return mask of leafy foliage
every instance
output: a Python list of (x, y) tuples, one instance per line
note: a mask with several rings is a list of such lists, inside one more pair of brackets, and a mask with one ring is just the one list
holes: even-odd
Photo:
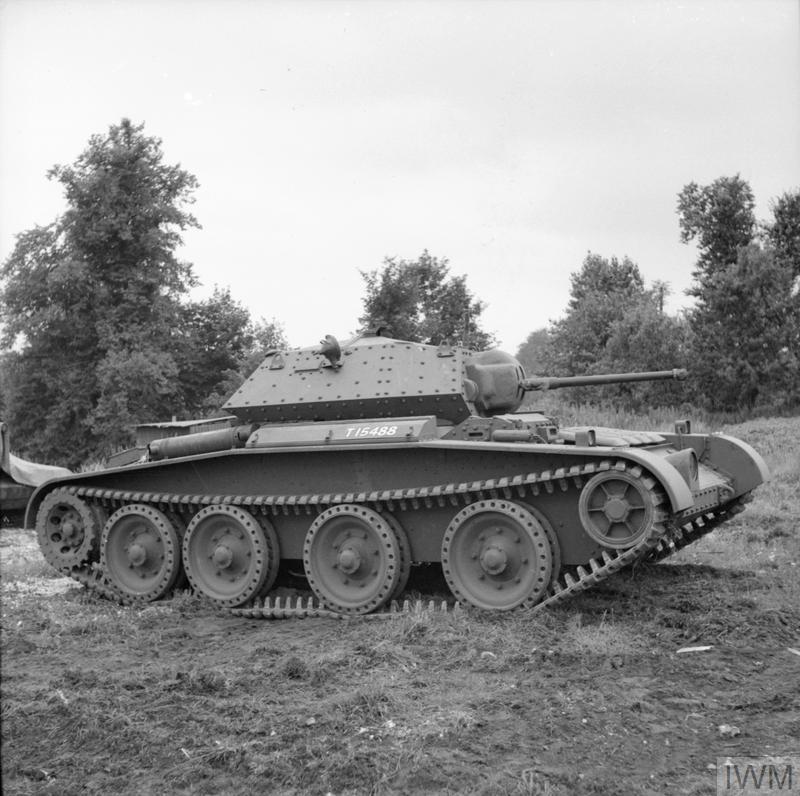
[(550, 344), (550, 335), (547, 328), (543, 327), (530, 333), (523, 344), (518, 349), (516, 356), (522, 365), (527, 376), (539, 375), (545, 375), (548, 348)]
[(708, 186), (700, 186), (693, 182), (684, 187), (678, 197), (678, 210), (681, 242), (687, 243), (696, 239), (699, 253), (696, 269), (694, 275), (698, 284), (688, 291), (690, 295), (700, 296), (716, 272), (737, 262), (739, 249), (752, 241), (756, 231), (756, 222), (754, 212), (755, 200), (749, 184), (737, 175), (731, 178), (721, 177)]
[(366, 286), (366, 294), (363, 301), (365, 314), (359, 319), (363, 325), (375, 328), (384, 327), (395, 338), (434, 344), (461, 341), (466, 346), (480, 351), (493, 345), (493, 337), (481, 329), (479, 319), (485, 307), (484, 303), (474, 298), (466, 283), (466, 276), (450, 276), (447, 259), (439, 259), (424, 251), (417, 260), (411, 261), (386, 257), (382, 269), (362, 273)]
[(794, 278), (800, 277), (800, 190), (793, 193), (786, 192), (772, 202), (771, 207), (774, 219), (772, 223), (766, 225), (765, 236), (768, 243), (774, 250), (776, 256), (784, 262), (790, 270)]
[(205, 416), (221, 413), (219, 407), (244, 381), (264, 358), (266, 352), (272, 349), (284, 349), (289, 346), (282, 327), (276, 320), (253, 322), (247, 309), (231, 298), (229, 289), (216, 288), (211, 298), (185, 307), (185, 355), (181, 360), (180, 381), (185, 391), (185, 400), (196, 412)]
[(614, 257), (609, 260), (599, 255), (589, 252), (584, 260), (581, 270), (572, 274), (570, 298), (564, 317), (551, 325), (550, 332), (551, 343), (546, 363), (551, 375), (575, 375), (600, 372), (596, 370), (612, 333), (614, 323), (623, 317), (627, 308), (637, 303), (644, 295), (644, 282), (637, 265), (626, 257), (621, 261)]
[(164, 165), (159, 140), (143, 135), (142, 128), (125, 119), (105, 136), (95, 135), (73, 165), (53, 167), (47, 175), (62, 184), (69, 208), (54, 223), (22, 233), (2, 270), (3, 286), (0, 320), (4, 323), (4, 345), (16, 343), (6, 407), (16, 440), (36, 458), (73, 464), (121, 442), (120, 425), (136, 421), (157, 408), (175, 411), (181, 407), (178, 392), (170, 384), (176, 373), (176, 363), (170, 351), (170, 335), (177, 326), (178, 298), (195, 283), (190, 266), (177, 260), (173, 252), (181, 241), (180, 232), (198, 223), (187, 210), (197, 181), (180, 167)]
[(702, 188), (693, 183), (685, 187), (678, 200), (683, 241), (697, 237), (699, 252), (695, 284), (689, 292), (697, 298), (697, 304), (689, 317), (692, 334), (692, 362), (697, 375), (700, 401), (713, 410), (757, 409), (782, 410), (800, 405), (800, 303), (797, 280), (800, 273), (800, 194), (785, 194), (771, 204), (775, 221), (764, 225), (760, 241), (753, 214), (753, 195), (748, 184), (737, 177), (721, 178)]
[(703, 292), (702, 302), (690, 316), (694, 335), (693, 350), (701, 394), (709, 408), (728, 411), (743, 407), (752, 410), (757, 407), (777, 409), (797, 404), (800, 390), (800, 301), (792, 288), (793, 278), (791, 272), (772, 250), (752, 244), (741, 249), (736, 263), (718, 272)]
[(171, 407), (177, 412), (181, 404), (181, 395), (176, 357), (154, 344), (148, 345), (134, 343), (130, 348), (119, 346), (112, 347), (97, 365), (95, 373), (99, 390), (99, 399), (89, 414), (92, 430), (101, 438), (103, 447), (100, 452), (126, 447), (131, 443), (131, 430), (134, 425), (150, 418), (163, 416), (164, 408)]
[(186, 304), (180, 308), (180, 345), (178, 349), (178, 365), (186, 403), (193, 407), (203, 406), (208, 396), (214, 392), (230, 371), (237, 371), (241, 362), (253, 347), (255, 341), (249, 312), (231, 297), (230, 290), (216, 287), (211, 298)]
[(206, 302), (184, 303), (185, 293), (197, 284), (190, 265), (175, 257), (184, 229), (200, 226), (189, 211), (197, 180), (179, 166), (164, 163), (160, 139), (144, 135), (143, 127), (124, 119), (104, 136), (94, 135), (73, 164), (54, 166), (47, 174), (63, 186), (68, 209), (51, 224), (21, 233), (1, 272), (0, 320), (3, 324), (3, 395), (5, 418), (12, 426), (15, 445), (30, 458), (75, 466), (86, 459), (100, 457), (131, 442), (131, 428), (135, 423), (206, 411), (234, 373), (239, 379), (266, 332), (252, 324), (247, 311), (218, 289)]
[[(658, 282), (648, 290), (637, 265), (627, 257), (608, 259), (589, 252), (581, 269), (571, 276), (571, 293), (565, 316), (551, 325), (544, 336), (541, 329), (528, 338), (538, 347), (536, 368), (550, 375), (571, 375), (672, 369), (685, 365), (688, 330), (685, 321), (664, 314), (663, 305), (669, 286)], [(661, 382), (650, 384), (626, 384), (564, 390), (565, 398), (580, 402), (612, 401), (629, 410), (681, 402), (687, 399), (687, 386)], [(526, 344), (518, 353), (524, 358), (530, 349)]]
[[(686, 317), (666, 314), (662, 309), (663, 287), (657, 286), (628, 308), (625, 314), (613, 323), (610, 336), (598, 367), (605, 372), (643, 372), (686, 367), (691, 334)], [(694, 394), (695, 384), (691, 381), (660, 381), (637, 384), (625, 384), (604, 388), (598, 394), (599, 398), (612, 397), (628, 411), (644, 411), (649, 407), (678, 405), (691, 401)]]

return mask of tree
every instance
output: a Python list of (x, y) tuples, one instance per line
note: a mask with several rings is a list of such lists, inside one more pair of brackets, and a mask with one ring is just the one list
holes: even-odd
[(177, 350), (178, 356), (179, 379), (183, 389), (184, 401), (188, 409), (201, 411), (208, 408), (207, 401), (210, 395), (218, 393), (218, 389), (230, 371), (236, 372), (255, 345), (253, 325), (248, 310), (233, 299), (228, 288), (215, 287), (212, 296), (204, 300), (185, 304), (181, 307), (180, 344)]
[[(581, 270), (571, 275), (571, 292), (565, 316), (550, 326), (540, 368), (550, 375), (575, 375), (657, 370), (681, 367), (685, 364), (687, 329), (684, 321), (664, 314), (663, 307), (669, 288), (665, 282), (655, 282), (652, 288), (647, 288), (637, 265), (627, 257), (607, 259), (590, 251), (584, 261)], [(661, 385), (642, 384), (570, 389), (564, 392), (565, 399), (577, 402), (608, 401), (628, 409), (640, 409), (654, 405), (666, 405), (687, 400), (686, 385)]]
[(774, 221), (763, 225), (760, 237), (753, 215), (753, 195), (748, 184), (737, 177), (719, 179), (707, 187), (685, 186), (679, 197), (679, 218), (684, 242), (697, 236), (699, 252), (695, 285), (688, 291), (698, 299), (689, 317), (692, 334), (692, 366), (698, 377), (700, 401), (713, 410), (796, 408), (800, 399), (800, 368), (797, 361), (800, 348), (800, 298), (798, 294), (800, 223), (800, 200), (796, 194), (785, 194), (772, 204)]
[(736, 263), (719, 273), (707, 290), (706, 301), (691, 316), (695, 339), (694, 350), (700, 388), (708, 406), (714, 409), (729, 410), (779, 407), (797, 403), (800, 392), (800, 327), (798, 323), (800, 304), (792, 291), (792, 274), (771, 251), (752, 244), (741, 249)]
[(188, 342), (189, 360), (195, 368), (190, 379), (188, 372), (182, 375), (181, 384), (193, 386), (193, 392), (189, 395), (191, 412), (196, 415), (209, 416), (222, 414), (221, 405), (234, 393), (261, 362), (269, 350), (287, 348), (288, 344), (282, 326), (275, 320), (268, 322), (263, 319), (254, 323), (246, 309), (231, 299), (228, 289), (215, 292), (214, 296), (195, 310), (193, 324), (195, 331)]
[(544, 327), (530, 333), (523, 344), (519, 348), (516, 355), (527, 375), (546, 375), (547, 352), (551, 341), (548, 329)]
[(800, 190), (791, 193), (786, 192), (772, 202), (771, 207), (774, 219), (772, 223), (765, 225), (765, 236), (767, 241), (773, 248), (777, 257), (785, 263), (795, 278), (800, 277)]
[(597, 366), (602, 358), (615, 322), (623, 317), (628, 308), (640, 301), (645, 294), (644, 281), (637, 265), (625, 256), (621, 261), (614, 257), (609, 260), (589, 251), (579, 272), (572, 273), (570, 298), (563, 318), (551, 324), (549, 332), (550, 336), (546, 365), (551, 375), (575, 375), (598, 372)]
[(360, 273), (366, 282), (366, 294), (363, 300), (364, 314), (359, 320), (362, 325), (370, 327), (385, 327), (395, 338), (434, 344), (461, 341), (465, 346), (478, 350), (490, 347), (494, 341), (493, 336), (482, 330), (479, 321), (486, 304), (475, 298), (467, 286), (465, 276), (450, 276), (447, 258), (440, 260), (424, 251), (417, 260), (411, 261), (385, 258), (382, 269)]
[(722, 177), (707, 186), (700, 186), (693, 182), (686, 185), (678, 195), (678, 210), (681, 242), (688, 243), (696, 239), (699, 253), (696, 270), (693, 274), (698, 284), (688, 291), (690, 295), (699, 296), (716, 273), (736, 262), (740, 248), (746, 246), (754, 239), (756, 232), (756, 222), (754, 212), (755, 200), (749, 184), (737, 175), (731, 178)]
[[(665, 283), (657, 283), (639, 301), (628, 308), (625, 314), (614, 322), (603, 354), (597, 367), (604, 372), (638, 372), (671, 369), (687, 366), (691, 333), (686, 317), (667, 315), (663, 310)], [(631, 410), (641, 411), (653, 406), (673, 406), (692, 401), (695, 386), (693, 382), (662, 382), (627, 384), (604, 388), (597, 395), (601, 398), (611, 398)]]
[(13, 366), (13, 359), (12, 352), (4, 351), (0, 351), (0, 421), (6, 417), (7, 395), (9, 387), (9, 372)]
[(85, 151), (70, 165), (54, 166), (47, 175), (63, 185), (68, 210), (51, 224), (21, 233), (1, 272), (0, 320), (4, 325), (2, 344), (12, 350), (6, 395), (8, 418), (20, 448), (33, 458), (76, 465), (90, 456), (98, 456), (129, 440), (128, 424), (181, 409), (182, 397), (175, 385), (178, 366), (172, 351), (180, 314), (179, 299), (195, 282), (191, 267), (174, 256), (184, 229), (200, 226), (187, 209), (198, 181), (178, 165), (164, 164), (160, 139), (144, 136), (143, 127), (124, 119), (104, 136), (92, 136)]

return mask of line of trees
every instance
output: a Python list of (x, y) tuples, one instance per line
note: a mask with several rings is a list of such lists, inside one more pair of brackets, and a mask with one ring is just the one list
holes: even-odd
[[(28, 458), (74, 467), (130, 444), (135, 423), (213, 415), (258, 363), (268, 348), (288, 346), (280, 323), (257, 320), (223, 287), (201, 302), (187, 298), (197, 282), (191, 265), (176, 258), (183, 231), (200, 225), (190, 211), (198, 180), (179, 165), (165, 164), (160, 141), (126, 119), (93, 138), (72, 165), (53, 167), (47, 176), (63, 185), (68, 209), (51, 224), (23, 232), (0, 271), (0, 416), (11, 425), (15, 446)], [(692, 290), (697, 306), (673, 317), (663, 311), (669, 285), (658, 282), (648, 288), (636, 263), (590, 253), (572, 277), (570, 299), (563, 318), (531, 333), (517, 353), (528, 372), (558, 375), (688, 367), (695, 377), (688, 385), (631, 388), (623, 386), (572, 395), (578, 400), (601, 397), (639, 406), (690, 401), (711, 409), (787, 410), (800, 405), (800, 192), (784, 194), (772, 202), (772, 220), (757, 224), (751, 187), (738, 176), (719, 179), (707, 186), (687, 185), (677, 198), (681, 240), (697, 243), (698, 257)], [(385, 327), (396, 337), (433, 343), (458, 342), (478, 350), (495, 345), (494, 338), (480, 325), (485, 304), (471, 293), (463, 276), (451, 276), (448, 261), (423, 252), (416, 260), (386, 259), (379, 270), (361, 272), (365, 285), (361, 326)]]
[(771, 202), (772, 219), (758, 224), (754, 214), (755, 201), (749, 184), (739, 176), (719, 178), (705, 187), (690, 183), (679, 192), (677, 209), (681, 241), (697, 245), (698, 257), (689, 294), (696, 299), (695, 307), (672, 316), (663, 311), (669, 285), (659, 282), (647, 288), (637, 265), (629, 259), (604, 258), (589, 252), (580, 270), (572, 275), (570, 299), (563, 318), (531, 333), (517, 353), (528, 372), (561, 375), (686, 367), (691, 373), (691, 381), (673, 386), (658, 384), (648, 388), (610, 387), (590, 393), (586, 390), (572, 391), (571, 398), (576, 401), (613, 399), (637, 410), (645, 406), (690, 403), (713, 411), (784, 412), (800, 409), (800, 191), (785, 193)]

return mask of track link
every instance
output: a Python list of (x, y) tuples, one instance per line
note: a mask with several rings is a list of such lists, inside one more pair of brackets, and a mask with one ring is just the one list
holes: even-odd
[(670, 527), (667, 534), (653, 535), (636, 546), (616, 555), (604, 550), (600, 559), (589, 559), (589, 571), (583, 565), (576, 568), (577, 577), (567, 573), (549, 597), (532, 608), (534, 612), (551, 607), (580, 592), (584, 591), (639, 560), (658, 562), (670, 556), (714, 530), (721, 524), (742, 511), (748, 498), (745, 496), (701, 516), (680, 527)]
[[(412, 510), (425, 507), (464, 506), (480, 500), (533, 498), (542, 493), (566, 492), (573, 487), (580, 489), (588, 479), (604, 471), (626, 472), (637, 477), (642, 475), (642, 469), (625, 461), (611, 459), (583, 465), (472, 482), (451, 483), (406, 489), (355, 493), (256, 496), (248, 495), (187, 495), (140, 492), (76, 486), (66, 487), (69, 493), (107, 511), (132, 503), (147, 503), (174, 515), (216, 504), (239, 506), (263, 515), (318, 514), (337, 504), (352, 503), (367, 505), (377, 511)], [(661, 508), (650, 530), (635, 546), (623, 551), (606, 550), (583, 565), (571, 568), (553, 584), (544, 600), (527, 610), (534, 614), (563, 602), (573, 595), (584, 591), (639, 560), (660, 561), (697, 540), (740, 511), (750, 496), (744, 496), (677, 527), (670, 524), (666, 513)], [(244, 606), (226, 609), (231, 615), (248, 618), (275, 619), (321, 617), (341, 619), (345, 616), (324, 606), (314, 599), (269, 597)], [(100, 595), (115, 602), (129, 602), (105, 576), (98, 564), (87, 562), (63, 571)], [(459, 610), (459, 603), (421, 601), (393, 602), (383, 610), (365, 615), (366, 619), (411, 614), (445, 613)]]
[[(229, 613), (239, 617), (263, 619), (316, 618), (348, 619), (352, 615), (339, 613), (328, 609), (312, 597), (305, 599), (301, 597), (283, 599), (279, 597), (271, 598), (267, 597), (262, 601), (256, 600), (251, 606), (229, 609)], [(458, 614), (461, 610), (460, 604), (445, 601), (407, 600), (400, 602), (395, 600), (382, 611), (359, 615), (359, 619), (377, 619), (394, 617), (402, 615)]]
[(682, 526), (672, 528), (669, 535), (659, 540), (657, 544), (646, 556), (647, 562), (659, 562), (676, 553), (710, 533), (720, 525), (743, 511), (746, 504), (752, 500), (752, 493), (747, 493), (724, 505), (710, 512), (705, 513)]
[(131, 603), (131, 600), (126, 600), (120, 591), (119, 592), (107, 578), (97, 564), (87, 564), (79, 567), (74, 567), (64, 572), (68, 575), (88, 588), (106, 599), (120, 604)]

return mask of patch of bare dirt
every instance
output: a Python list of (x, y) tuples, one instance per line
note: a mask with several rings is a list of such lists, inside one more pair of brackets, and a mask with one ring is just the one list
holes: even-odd
[[(637, 568), (546, 616), (420, 615), (390, 619), (260, 621), (230, 617), (186, 595), (142, 608), (123, 608), (72, 587), (62, 590), (23, 580), (3, 584), (2, 629), (3, 780), (5, 793), (298, 793), (714, 794), (717, 757), (792, 753), (800, 733), (800, 657), (789, 650), (799, 647), (800, 605), (782, 602), (789, 565), (764, 574), (684, 563)], [(2, 568), (36, 559), (27, 533), (4, 536), (0, 551)]]

